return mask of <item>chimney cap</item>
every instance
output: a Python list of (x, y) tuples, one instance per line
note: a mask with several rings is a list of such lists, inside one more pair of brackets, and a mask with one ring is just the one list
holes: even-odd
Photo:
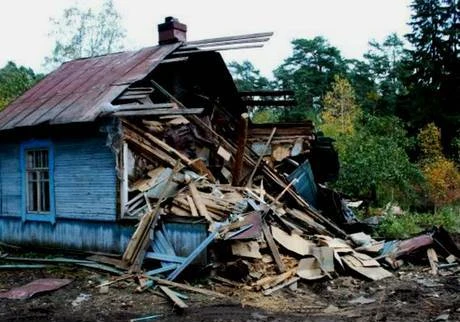
[(159, 32), (176, 29), (177, 30), (179, 30), (185, 32), (187, 31), (187, 26), (184, 24), (179, 22), (179, 19), (172, 16), (166, 16), (165, 19), (164, 23), (159, 24), (158, 26), (158, 30)]

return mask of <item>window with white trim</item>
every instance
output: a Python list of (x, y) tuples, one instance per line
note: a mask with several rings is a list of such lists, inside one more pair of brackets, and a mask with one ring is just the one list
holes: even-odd
[(22, 186), (22, 217), (23, 221), (43, 221), (52, 223), (56, 223), (56, 214), (54, 190), (54, 146), (50, 140), (30, 140), (21, 143), (20, 156), (21, 164)]
[(51, 201), (50, 200), (50, 177), (49, 150), (42, 148), (40, 149), (31, 149), (25, 151), (26, 173), (26, 209), (27, 213), (42, 214), (49, 214)]

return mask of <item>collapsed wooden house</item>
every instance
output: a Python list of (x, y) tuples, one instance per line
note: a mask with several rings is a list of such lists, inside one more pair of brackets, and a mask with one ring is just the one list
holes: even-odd
[[(84, 260), (57, 259), (44, 261), (72, 263), (105, 270), (117, 274), (132, 273), (143, 289), (153, 286), (153, 281), (170, 285), (191, 263), (206, 263), (207, 248), (216, 238), (222, 241), (220, 250), (214, 253), (215, 264), (223, 263), (232, 270), (235, 258), (243, 258), (246, 269), (237, 279), (268, 295), (301, 279), (312, 280), (330, 278), (346, 269), (373, 280), (389, 277), (391, 273), (380, 266), (379, 259), (387, 266), (398, 267), (400, 257), (415, 248), (442, 246), (439, 253), (450, 263), (458, 258), (458, 251), (440, 230), (403, 242), (376, 241), (367, 234), (348, 230), (356, 220), (338, 193), (320, 185), (338, 176), (338, 161), (330, 140), (315, 133), (312, 122), (289, 124), (252, 124), (248, 115), (250, 108), (292, 106), (295, 102), (290, 91), (262, 91), (238, 93), (231, 76), (218, 50), (260, 46), (272, 33), (266, 33), (186, 42), (186, 26), (169, 17), (158, 27), (160, 45), (139, 50), (76, 60), (64, 64), (0, 112), (0, 241), (10, 244), (123, 254), (119, 257), (93, 256)], [(162, 290), (171, 298), (176, 296), (164, 286)], [(0, 256), (4, 260), (22, 260), (11, 256)], [(429, 258), (434, 258), (435, 250), (429, 248)], [(166, 281), (157, 277), (166, 274)]]
[[(171, 17), (159, 26), (159, 45), (138, 50), (79, 59), (65, 63), (0, 112), (0, 241), (15, 244), (122, 253), (131, 236), (140, 213), (135, 213), (141, 201), (132, 191), (129, 180), (138, 176), (136, 162), (149, 161), (171, 166), (177, 159), (197, 172), (238, 184), (253, 164), (244, 158), (244, 149), (236, 151), (222, 141), (220, 151), (210, 148), (222, 139), (246, 145), (246, 139), (238, 135), (243, 130), (255, 145), (265, 141), (272, 129), (267, 127), (245, 129), (241, 116), (253, 102), (246, 104), (237, 90), (230, 74), (218, 50), (257, 46), (267, 40), (272, 33), (266, 33), (190, 42), (186, 42), (186, 26)], [(184, 153), (171, 158), (164, 150), (165, 146), (152, 147), (139, 126), (150, 128), (153, 132), (164, 123), (175, 129), (163, 133), (158, 141), (166, 142)], [(287, 127), (277, 132), (273, 140), (281, 145), (293, 137), (293, 130)], [(312, 134), (311, 123), (300, 126), (304, 133), (296, 138), (306, 143)], [(185, 122), (192, 120), (196, 127), (181, 126), (178, 116), (186, 116)], [(187, 153), (187, 149), (197, 141), (201, 147)], [(123, 120), (135, 119), (128, 127)], [(224, 163), (230, 161), (232, 167), (224, 167)]]

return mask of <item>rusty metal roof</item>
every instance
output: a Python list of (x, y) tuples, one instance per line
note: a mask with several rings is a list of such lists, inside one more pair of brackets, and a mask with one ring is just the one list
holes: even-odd
[(179, 47), (181, 43), (150, 47), (135, 51), (128, 51), (90, 58), (78, 59), (65, 63), (58, 68), (0, 112), (0, 131), (19, 127), (32, 126), (44, 123), (57, 124), (94, 121), (101, 113), (105, 105), (109, 104), (131, 84), (146, 77), (165, 57)]

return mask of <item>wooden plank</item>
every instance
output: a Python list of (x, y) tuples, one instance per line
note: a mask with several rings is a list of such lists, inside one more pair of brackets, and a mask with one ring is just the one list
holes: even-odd
[(227, 296), (221, 293), (201, 288), (194, 287), (180, 283), (175, 282), (159, 278), (153, 277), (150, 278), (160, 285), (165, 285), (174, 287), (192, 292), (193, 292), (210, 296), (223, 298), (227, 298)]
[(121, 168), (122, 174), (121, 172), (120, 193), (120, 202), (121, 216), (123, 217), (127, 209), (128, 195), (128, 186), (129, 182), (128, 177), (128, 155), (129, 151), (128, 146), (126, 142), (123, 142), (122, 146), (121, 157)]
[(248, 124), (249, 116), (247, 113), (243, 113), (241, 116), (238, 129), (237, 150), (236, 152), (232, 170), (232, 185), (239, 186), (242, 178), (242, 173), (244, 162), (244, 154), (247, 143)]
[(101, 255), (92, 255), (86, 258), (89, 260), (95, 262), (101, 263), (114, 266), (121, 269), (127, 269), (126, 265), (125, 264), (121, 259), (115, 258), (110, 257)]
[(381, 267), (365, 267), (357, 265), (358, 264), (354, 262), (354, 260), (353, 256), (349, 255), (345, 255), (341, 257), (341, 259), (346, 265), (347, 266), (354, 271), (374, 281), (393, 276), (393, 274), (386, 270)]
[(429, 248), (428, 250), (427, 248), (427, 254), (431, 269), (431, 274), (433, 275), (437, 275), (438, 273), (438, 258), (436, 252), (433, 248)]
[(195, 204), (192, 197), (188, 195), (187, 194), (186, 198), (190, 208), (191, 213), (193, 217), (198, 217), (199, 215)]
[(182, 309), (184, 309), (188, 307), (175, 293), (166, 286), (160, 285), (159, 287), (168, 297), (175, 305)]
[(148, 271), (144, 273), (144, 275), (151, 276), (157, 275), (163, 273), (176, 269), (178, 266), (178, 264), (168, 264), (170, 265), (163, 266), (163, 267)]
[(203, 202), (199, 193), (194, 183), (190, 182), (188, 186), (189, 186), (189, 190), (192, 196), (192, 198), (195, 204), (199, 214), (204, 217), (212, 224), (213, 220), (209, 214), (204, 203)]
[(143, 216), (125, 251), (123, 255), (123, 261), (128, 264), (132, 264), (131, 271), (136, 271), (140, 269), (140, 266), (146, 250), (149, 244), (150, 236), (153, 236), (153, 230), (159, 217), (158, 213), (163, 202), (169, 186), (174, 176), (179, 170), (181, 166), (178, 160), (173, 170), (166, 183), (166, 188), (162, 192), (158, 201), (154, 209), (150, 212)]
[(296, 282), (301, 278), (297, 277), (292, 277), (292, 278), (288, 280), (283, 283), (271, 288), (264, 291), (263, 290), (263, 294), (267, 296), (278, 290), (279, 290)]
[(137, 134), (133, 132), (127, 132), (127, 128), (122, 131), (124, 132), (123, 137), (132, 144), (134, 149), (148, 160), (161, 161), (165, 163), (169, 166), (173, 166), (175, 161), (173, 158), (161, 150), (155, 147), (149, 142), (145, 139), (141, 137)]
[(296, 106), (297, 102), (294, 100), (243, 100), (243, 101), (246, 106), (250, 106), (252, 107), (257, 106), (261, 106), (265, 107), (269, 106), (284, 107), (289, 107)]
[(263, 47), (263, 44), (258, 45), (254, 44), (256, 45), (246, 45), (238, 46), (218, 47), (205, 50), (201, 50), (197, 49), (198, 50), (178, 51), (174, 52), (170, 55), (175, 56), (187, 54), (191, 54), (207, 52), (216, 51), (223, 51), (240, 49), (244, 49), (259, 48)]
[(286, 271), (286, 269), (284, 263), (282, 262), (280, 254), (278, 249), (274, 241), (273, 237), (265, 220), (262, 220), (262, 222), (261, 227), (272, 254), (278, 269), (281, 273)]
[(271, 276), (267, 276), (258, 280), (259, 281), (253, 282), (251, 286), (256, 288), (257, 289), (261, 288), (266, 289), (268, 289), (277, 285), (292, 277), (292, 276), (296, 274), (297, 269), (291, 269), (287, 271), (278, 275)]
[(181, 272), (189, 265), (191, 264), (193, 260), (203, 252), (212, 241), (217, 237), (218, 233), (218, 231), (214, 231), (194, 250), (178, 268), (169, 275), (167, 279), (169, 280), (173, 280), (178, 277)]
[(112, 115), (121, 117), (126, 116), (145, 116), (152, 115), (156, 116), (171, 115), (180, 115), (201, 114), (204, 110), (204, 108), (196, 108), (178, 109), (174, 109), (155, 109), (141, 110), (137, 110), (117, 111), (112, 113)]
[(198, 45), (186, 45), (181, 47), (181, 51), (183, 49), (192, 49), (198, 47), (211, 47), (219, 45), (233, 45), (245, 43), (250, 43), (265, 42), (269, 40), (271, 38), (267, 37), (262, 37), (264, 38), (252, 38), (248, 39), (232, 40), (216, 42), (212, 42)]
[(239, 91), (239, 93), (240, 97), (251, 96), (291, 96), (295, 94), (294, 91), (290, 90), (255, 90), (253, 91)]
[(174, 104), (170, 103), (160, 103), (156, 104), (128, 104), (114, 105), (116, 111), (139, 110), (161, 109), (162, 109), (175, 107), (174, 106)]
[(312, 255), (312, 249), (315, 245), (314, 243), (303, 238), (296, 234), (291, 235), (285, 232), (279, 228), (275, 226), (271, 226), (271, 232), (274, 239), (281, 245), (287, 249), (299, 255), (303, 256), (308, 255)]
[(208, 43), (224, 42), (228, 41), (246, 39), (250, 39), (266, 37), (271, 37), (273, 34), (273, 32), (263, 32), (265, 33), (260, 33), (248, 34), (231, 36), (223, 37), (212, 38), (200, 40), (193, 41), (189, 41), (184, 45), (202, 45)]
[(134, 94), (126, 93), (128, 94), (124, 94), (118, 97), (117, 100), (142, 100), (148, 98), (148, 94)]
[(173, 58), (165, 59), (160, 62), (160, 64), (166, 64), (173, 63), (184, 62), (188, 60), (188, 57), (179, 57), (177, 58)]
[(186, 259), (185, 257), (182, 257), (165, 254), (155, 253), (157, 252), (147, 252), (145, 255), (145, 257), (152, 259), (163, 261), (179, 263), (183, 263)]

